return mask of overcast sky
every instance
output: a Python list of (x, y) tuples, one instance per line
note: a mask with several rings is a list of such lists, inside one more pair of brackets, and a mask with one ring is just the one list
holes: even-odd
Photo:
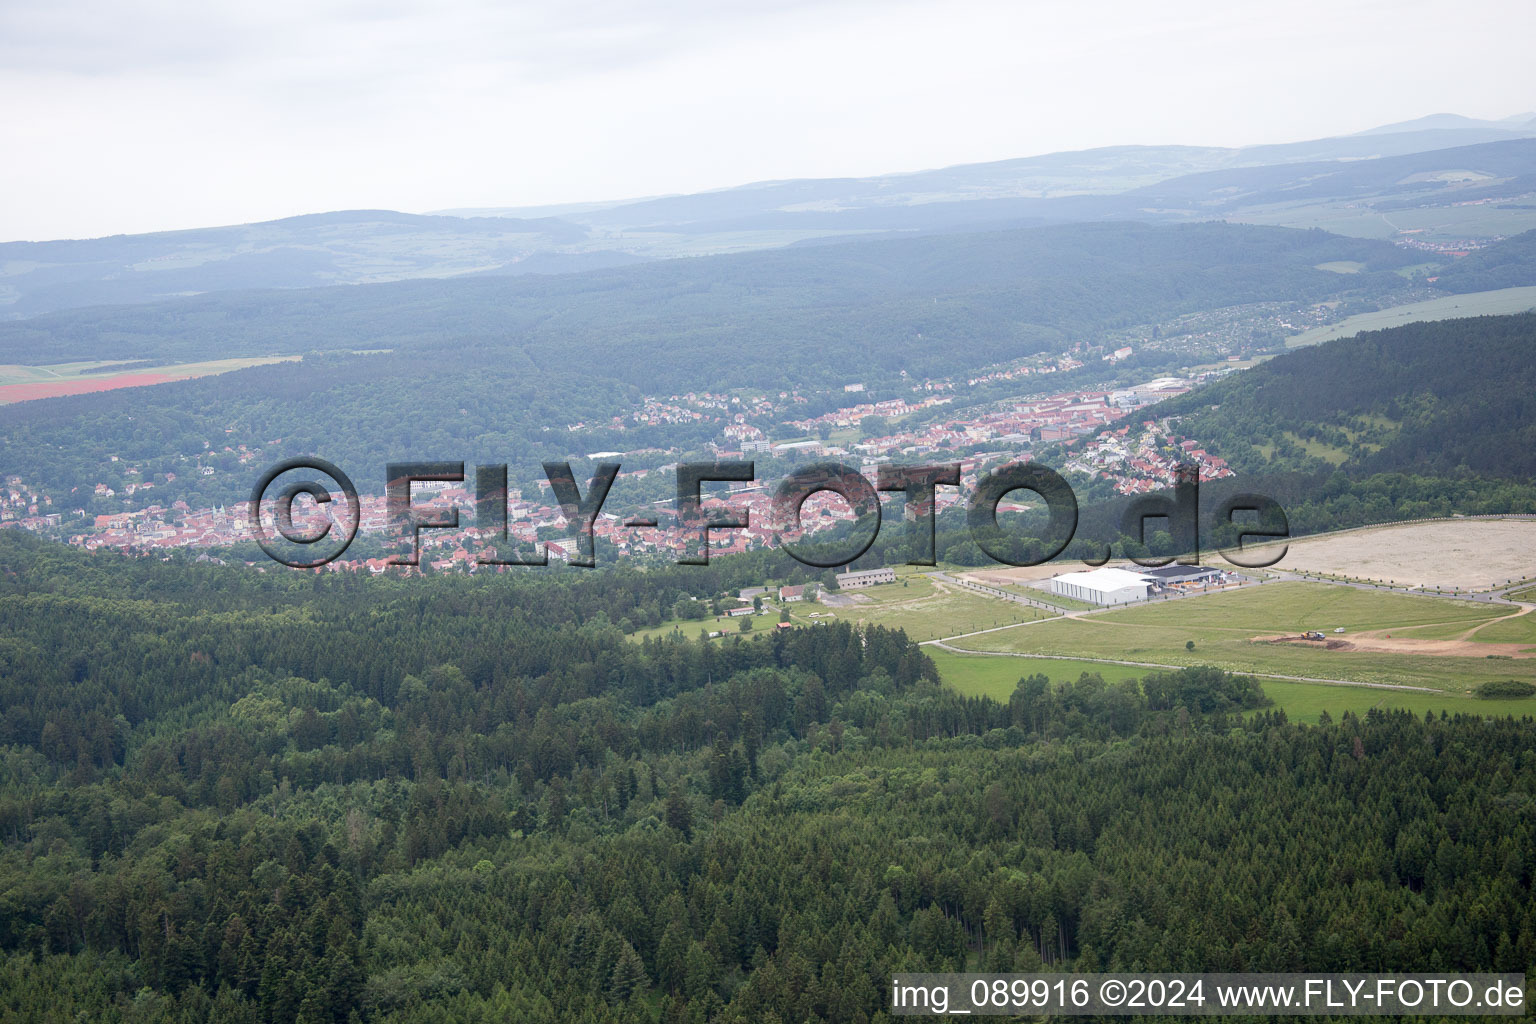
[(1337, 135), (1444, 110), (1495, 119), (1536, 108), (1536, 4), (1529, 0), (1294, 0), (1288, 3), (1042, 0), (907, 3), (899, 0), (681, 0), (642, 4), (619, 0), (259, 0), (0, 0), (0, 239), (76, 237), (244, 222), (343, 208), (430, 209), (539, 204), (693, 191), (773, 178), (872, 174), (1123, 143), (1251, 144)]

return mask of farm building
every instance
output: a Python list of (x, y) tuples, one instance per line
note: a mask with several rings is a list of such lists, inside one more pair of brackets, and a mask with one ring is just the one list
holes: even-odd
[(1100, 568), (1091, 571), (1068, 573), (1053, 578), (1050, 585), (1052, 593), (1098, 605), (1118, 605), (1146, 599), (1151, 583), (1146, 575), (1115, 568)]

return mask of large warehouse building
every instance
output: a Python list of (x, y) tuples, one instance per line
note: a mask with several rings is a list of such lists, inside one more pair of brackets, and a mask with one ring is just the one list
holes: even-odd
[(1116, 605), (1146, 600), (1151, 583), (1147, 576), (1117, 568), (1101, 568), (1090, 571), (1067, 573), (1051, 579), (1051, 591), (1058, 595), (1098, 605)]

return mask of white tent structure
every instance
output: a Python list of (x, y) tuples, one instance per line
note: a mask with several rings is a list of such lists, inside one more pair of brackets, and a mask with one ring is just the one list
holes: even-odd
[(1104, 606), (1130, 603), (1146, 599), (1151, 582), (1149, 577), (1122, 569), (1105, 567), (1086, 572), (1067, 573), (1051, 579), (1051, 591), (1057, 595)]

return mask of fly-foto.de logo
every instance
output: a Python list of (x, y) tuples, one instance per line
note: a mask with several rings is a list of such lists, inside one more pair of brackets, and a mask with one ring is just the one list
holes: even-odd
[[(799, 468), (782, 479), (773, 492), (771, 514), (779, 546), (799, 562), (818, 569), (848, 565), (871, 548), (881, 528), (881, 492), (903, 493), (909, 565), (935, 565), (937, 487), (961, 485), (961, 463), (879, 466), (875, 482), (853, 467), (838, 462), (818, 462)], [(316, 568), (339, 558), (355, 539), (362, 519), (360, 497), (350, 477), (333, 463), (315, 457), (298, 457), (271, 466), (255, 484), (250, 498), (250, 524), (255, 539), (271, 558), (294, 568)], [(1061, 556), (1078, 532), (1078, 503), (1073, 489), (1059, 473), (1039, 463), (1013, 461), (981, 475), (964, 499), (968, 535), (990, 559), (1014, 566), (1038, 565)], [(753, 461), (681, 462), (676, 468), (675, 517), (683, 542), (678, 564), (708, 565), (710, 533), (748, 528), (751, 510), (704, 509), (701, 494), (704, 483), (756, 483)], [(390, 556), (389, 564), (418, 565), (421, 531), (459, 529), (459, 507), (425, 509), (413, 503), (412, 485), (465, 482), (464, 462), (400, 462), (385, 465), (385, 515), (388, 534), (409, 542), (409, 551)], [(1184, 465), (1177, 468), (1172, 495), (1142, 495), (1131, 502), (1121, 516), (1120, 533), (1145, 548), (1149, 521), (1164, 519), (1179, 562), (1198, 561), (1200, 542), (1198, 466)], [(600, 462), (583, 489), (567, 462), (544, 462), (543, 471), (575, 542), (570, 565), (595, 566), (594, 528), (621, 466), (616, 462)], [(1210, 525), (1235, 527), (1235, 544), (1220, 552), (1231, 563), (1250, 569), (1275, 564), (1285, 555), (1285, 546), (1245, 555), (1244, 543), (1288, 538), (1289, 525), (1281, 505), (1261, 494), (1236, 494), (1220, 502)], [(480, 537), (495, 547), (476, 557), (481, 565), (546, 565), (547, 549), (509, 556), (507, 465), (478, 465), (475, 470), (474, 514)], [(802, 526), (802, 508), (819, 491), (840, 495), (855, 512), (849, 528), (832, 540), (813, 541)], [(1043, 528), (1025, 533), (1005, 529), (997, 517), (1002, 499), (1021, 490), (1037, 496), (1049, 517)], [(625, 530), (658, 530), (657, 518), (637, 516), (622, 521)], [(302, 470), (330, 476), (331, 485), (309, 478), (272, 485)], [(1163, 565), (1175, 559), (1127, 552), (1140, 565)], [(345, 514), (315, 516), (317, 509), (345, 506)], [(1084, 559), (1098, 565), (1111, 557), (1106, 544), (1101, 558)], [(305, 521), (296, 523), (296, 504)]]

